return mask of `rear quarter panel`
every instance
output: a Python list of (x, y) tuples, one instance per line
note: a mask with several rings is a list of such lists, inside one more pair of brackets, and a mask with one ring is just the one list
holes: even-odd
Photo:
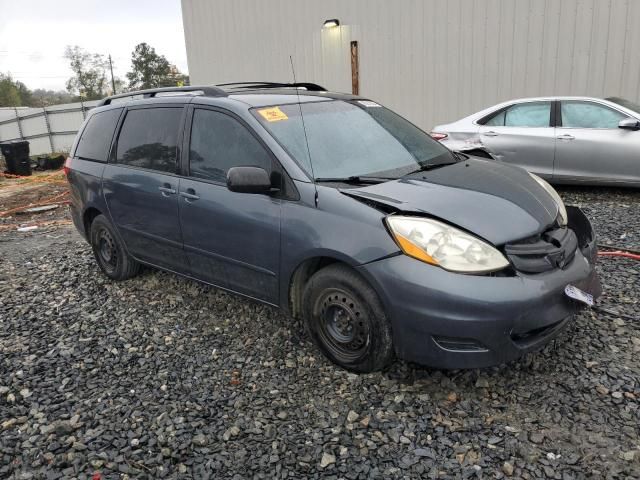
[(479, 126), (469, 122), (460, 121), (445, 125), (441, 125), (434, 127), (433, 132), (445, 133), (449, 136), (439, 142), (454, 151), (467, 150), (471, 148), (482, 148), (483, 146), (479, 134)]
[(68, 177), (70, 188), (70, 208), (74, 224), (81, 234), (87, 239), (87, 233), (84, 228), (83, 219), (85, 212), (92, 207), (97, 209), (104, 214), (108, 213), (101, 194), (101, 185), (103, 172), (106, 165), (105, 163), (75, 158), (72, 161), (72, 165)]

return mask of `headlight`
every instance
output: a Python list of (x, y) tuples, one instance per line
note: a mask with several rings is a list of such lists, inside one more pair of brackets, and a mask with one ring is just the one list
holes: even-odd
[(537, 181), (547, 192), (553, 199), (557, 205), (558, 209), (558, 218), (560, 226), (566, 226), (568, 222), (568, 218), (566, 208), (561, 198), (555, 189), (546, 181), (540, 177), (534, 174), (530, 173), (531, 177)]
[(435, 220), (417, 217), (392, 215), (385, 218), (386, 222), (397, 243), (405, 254), (430, 264), (439, 266), (449, 271), (468, 273), (484, 273), (499, 270), (509, 265), (507, 259), (495, 248), (483, 241), (456, 228)]

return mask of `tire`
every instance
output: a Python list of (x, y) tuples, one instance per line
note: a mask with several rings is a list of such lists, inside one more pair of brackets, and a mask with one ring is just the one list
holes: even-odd
[(371, 286), (355, 271), (343, 264), (332, 264), (314, 274), (305, 287), (303, 294), (303, 317), (306, 331), (325, 356), (334, 363), (348, 370), (361, 373), (371, 372), (383, 369), (394, 359), (391, 327), (378, 296)]
[(90, 226), (90, 242), (93, 250), (94, 256), (100, 268), (106, 276), (113, 280), (119, 281), (128, 279), (136, 275), (140, 269), (140, 264), (128, 255), (122, 243), (116, 234), (113, 227), (104, 215), (101, 214), (95, 217)]

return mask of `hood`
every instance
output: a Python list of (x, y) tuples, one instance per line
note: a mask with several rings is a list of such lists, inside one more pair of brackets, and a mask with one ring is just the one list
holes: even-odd
[(489, 160), (471, 159), (430, 171), (415, 173), (397, 180), (366, 187), (341, 190), (344, 194), (383, 204), (405, 212), (423, 213), (460, 227), (497, 245), (515, 241), (541, 233), (555, 222), (558, 212), (558, 208), (551, 196), (523, 169)]

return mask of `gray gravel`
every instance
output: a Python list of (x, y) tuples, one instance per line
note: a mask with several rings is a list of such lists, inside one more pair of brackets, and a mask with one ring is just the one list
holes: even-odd
[[(590, 311), (583, 312), (561, 338), (538, 353), (511, 364), (484, 370), (438, 372), (397, 361), (387, 372), (357, 376), (330, 365), (304, 337), (301, 327), (274, 310), (168, 274), (147, 270), (139, 277), (121, 284), (108, 282), (98, 271), (88, 247), (70, 227), (29, 234), (6, 233), (0, 240), (0, 478), (89, 478), (98, 471), (102, 478), (505, 478), (640, 478), (640, 363), (640, 323)], [(602, 241), (640, 249), (640, 196), (635, 191), (561, 189), (568, 203), (580, 203), (597, 227)], [(602, 304), (632, 318), (640, 318), (640, 262), (602, 258), (599, 268), (605, 289)]]

